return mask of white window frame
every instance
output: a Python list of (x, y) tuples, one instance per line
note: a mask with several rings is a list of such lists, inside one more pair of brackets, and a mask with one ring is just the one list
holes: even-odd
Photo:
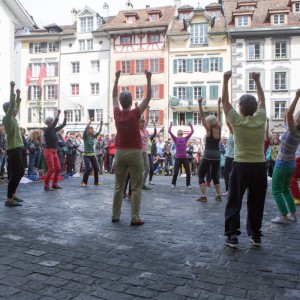
[(149, 113), (149, 124), (156, 123), (154, 124), (158, 124), (159, 118), (159, 110), (150, 110)]
[(120, 44), (123, 45), (130, 45), (131, 43), (131, 36), (121, 36), (120, 39)]
[(80, 89), (79, 83), (73, 83), (75, 84), (71, 84), (71, 96), (79, 96), (79, 90), (80, 92), (79, 87)]
[(33, 43), (33, 48), (32, 49), (33, 53), (41, 53), (41, 43)]
[(201, 117), (199, 112), (193, 112), (193, 125), (200, 125), (202, 124), (201, 119)]
[(66, 110), (66, 121), (69, 122), (73, 122), (73, 110)]
[(298, 3), (295, 3), (295, 12), (298, 13), (300, 12), (300, 2), (296, 2)]
[(54, 100), (55, 98), (55, 89), (54, 85), (47, 85), (46, 88), (46, 98), (47, 96), (46, 100)]
[(185, 59), (178, 59), (178, 73), (185, 73), (187, 70), (187, 60)]
[(158, 99), (159, 97), (159, 86), (157, 85), (152, 85), (151, 88), (151, 97), (154, 99)]
[(93, 39), (86, 39), (86, 47), (87, 51), (93, 50)]
[(47, 63), (47, 69), (46, 71), (47, 77), (55, 77), (55, 68), (56, 64), (54, 63)]
[(152, 43), (159, 43), (160, 41), (160, 34), (152, 33), (153, 34), (149, 34), (149, 42)]
[(252, 42), (254, 43), (249, 43), (247, 48), (248, 60), (250, 61), (261, 60), (262, 58), (261, 48), (261, 44), (258, 42)]
[(274, 120), (283, 120), (286, 108), (287, 102), (284, 100), (278, 100), (274, 101), (274, 106), (273, 110), (274, 116)]
[(79, 46), (79, 51), (85, 51), (86, 49), (86, 44), (84, 39), (80, 39), (78, 40)]
[(34, 78), (38, 78), (40, 73), (41, 63), (32, 63), (32, 77)]
[(187, 97), (186, 92), (186, 87), (177, 87), (177, 94), (179, 99), (182, 100), (186, 100), (186, 95)]
[(71, 63), (72, 65), (72, 73), (80, 73), (80, 62), (73, 62)]
[(102, 122), (101, 121), (103, 122), (103, 109), (96, 109), (95, 112), (96, 120), (94, 121), (98, 122)]
[(211, 72), (215, 71), (219, 71), (219, 63), (218, 63), (219, 61), (217, 57), (213, 57), (209, 59), (210, 69)]
[(34, 101), (40, 100), (40, 87), (36, 85), (32, 86), (32, 100), (36, 100)]
[(237, 26), (240, 27), (245, 27), (249, 26), (249, 17), (248, 15), (245, 15), (241, 16), (237, 16)]
[(82, 113), (81, 109), (75, 109), (74, 112), (74, 121), (77, 123), (82, 122)]
[(80, 32), (91, 32), (93, 29), (94, 20), (93, 16), (88, 16), (84, 17), (81, 17), (80, 20)]
[(135, 98), (139, 100), (143, 100), (144, 98), (144, 86), (135, 86)]
[(277, 71), (275, 72), (274, 73), (274, 90), (277, 91), (287, 90), (287, 72), (283, 71)]
[(155, 73), (159, 73), (159, 59), (150, 59), (149, 66), (150, 64), (150, 72)]
[(201, 58), (199, 59), (194, 59), (194, 72), (202, 72), (202, 60)]
[(91, 62), (91, 66), (92, 72), (96, 73), (100, 72), (100, 60), (92, 60)]
[(55, 42), (50, 42), (47, 44), (48, 50), (48, 52), (56, 52), (56, 47)]
[(130, 74), (130, 60), (125, 60), (121, 62), (121, 66), (122, 74)]
[(277, 13), (279, 14), (274, 14), (273, 19), (274, 25), (284, 25), (285, 23), (285, 15), (281, 13)]
[(200, 86), (194, 86), (193, 89), (193, 100), (195, 100), (199, 99), (202, 95), (202, 87)]
[(145, 70), (144, 65), (144, 60), (136, 60), (135, 63), (135, 73), (139, 74), (144, 73)]
[(208, 24), (206, 23), (197, 23), (195, 24), (191, 24), (190, 28), (191, 40), (191, 45), (204, 45), (208, 44)]
[(92, 83), (90, 84), (91, 88), (91, 95), (99, 95), (100, 91), (100, 87), (99, 83)]
[[(287, 59), (288, 57), (288, 43), (285, 41), (276, 41), (274, 46), (275, 48), (275, 59), (279, 59), (277, 60), (283, 59)], [(285, 45), (285, 47), (282, 46)], [(278, 49), (278, 53), (277, 51)]]

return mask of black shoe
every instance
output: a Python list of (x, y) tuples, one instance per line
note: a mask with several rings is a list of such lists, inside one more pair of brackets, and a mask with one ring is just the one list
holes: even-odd
[(5, 206), (13, 207), (22, 206), (22, 204), (21, 203), (14, 200), (12, 201), (5, 201)]
[(146, 186), (142, 186), (144, 187), (141, 189), (146, 190), (150, 190), (152, 189)]
[(44, 191), (54, 191), (54, 189), (50, 187), (44, 187)]
[(62, 189), (62, 187), (61, 187), (57, 185), (58, 186), (53, 186), (51, 187), (55, 190), (56, 189)]
[(112, 222), (115, 223), (119, 222), (119, 218), (116, 219), (112, 218)]
[(20, 203), (25, 201), (23, 201), (23, 200), (17, 197), (13, 197), (13, 200)]
[(227, 245), (232, 248), (236, 248), (238, 245), (238, 239), (235, 235), (231, 235), (230, 237), (229, 235), (225, 241), (226, 245)]
[(253, 246), (255, 246), (260, 247), (261, 245), (261, 239), (260, 237), (256, 237), (252, 236), (251, 238), (250, 236), (250, 240)]

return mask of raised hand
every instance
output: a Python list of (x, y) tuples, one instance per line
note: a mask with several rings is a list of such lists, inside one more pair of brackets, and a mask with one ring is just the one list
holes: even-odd
[(147, 80), (151, 79), (152, 73), (149, 71), (145, 70), (145, 73)]
[(135, 108), (138, 107), (138, 102), (135, 102)]
[(202, 103), (202, 99), (203, 101), (202, 97), (199, 97), (198, 100), (198, 104), (201, 105)]
[(21, 92), (20, 90), (21, 89), (17, 89), (16, 92), (16, 93), (19, 97)]
[(173, 124), (171, 120), (170, 125), (171, 127)]
[(299, 88), (296, 92), (296, 98), (299, 98), (300, 96), (300, 90)]
[(228, 81), (231, 77), (232, 75), (232, 71), (230, 70), (231, 71), (226, 71), (223, 75), (223, 79)]
[(115, 73), (116, 81), (118, 81), (118, 79), (119, 79), (121, 74), (121, 70), (120, 70)]
[(218, 104), (220, 105), (222, 101), (221, 97), (219, 97), (218, 100)]
[(255, 81), (259, 81), (260, 79), (260, 73), (259, 73), (254, 72), (250, 73), (250, 78), (251, 78)]
[(60, 116), (61, 111), (59, 108), (57, 111), (58, 116), (59, 114)]

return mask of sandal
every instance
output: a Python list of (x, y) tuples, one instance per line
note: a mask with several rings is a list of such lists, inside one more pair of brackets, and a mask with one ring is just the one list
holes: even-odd
[(222, 201), (222, 196), (220, 194), (216, 194), (215, 196), (215, 200), (218, 201)]
[(207, 202), (207, 196), (202, 195), (196, 199), (196, 201), (203, 202)]

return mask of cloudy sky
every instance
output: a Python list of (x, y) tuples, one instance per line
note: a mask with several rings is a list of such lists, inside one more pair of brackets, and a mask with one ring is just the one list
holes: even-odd
[[(81, 9), (85, 6), (88, 6), (100, 14), (102, 14), (102, 7), (105, 2), (109, 5), (109, 11), (110, 15), (115, 15), (120, 10), (125, 9), (126, 0), (51, 0), (47, 1), (43, 0), (19, 0), (31, 16), (32, 15), (39, 26), (57, 22), (58, 25), (66, 25), (72, 22), (71, 13), (72, 8)], [(174, 5), (174, 0), (167, 0), (163, 1), (159, 0), (130, 0), (135, 8), (144, 8), (147, 4), (151, 7), (166, 5)], [(194, 7), (200, 6), (205, 7), (208, 3), (217, 2), (217, 0), (181, 0), (181, 5), (189, 4)]]

